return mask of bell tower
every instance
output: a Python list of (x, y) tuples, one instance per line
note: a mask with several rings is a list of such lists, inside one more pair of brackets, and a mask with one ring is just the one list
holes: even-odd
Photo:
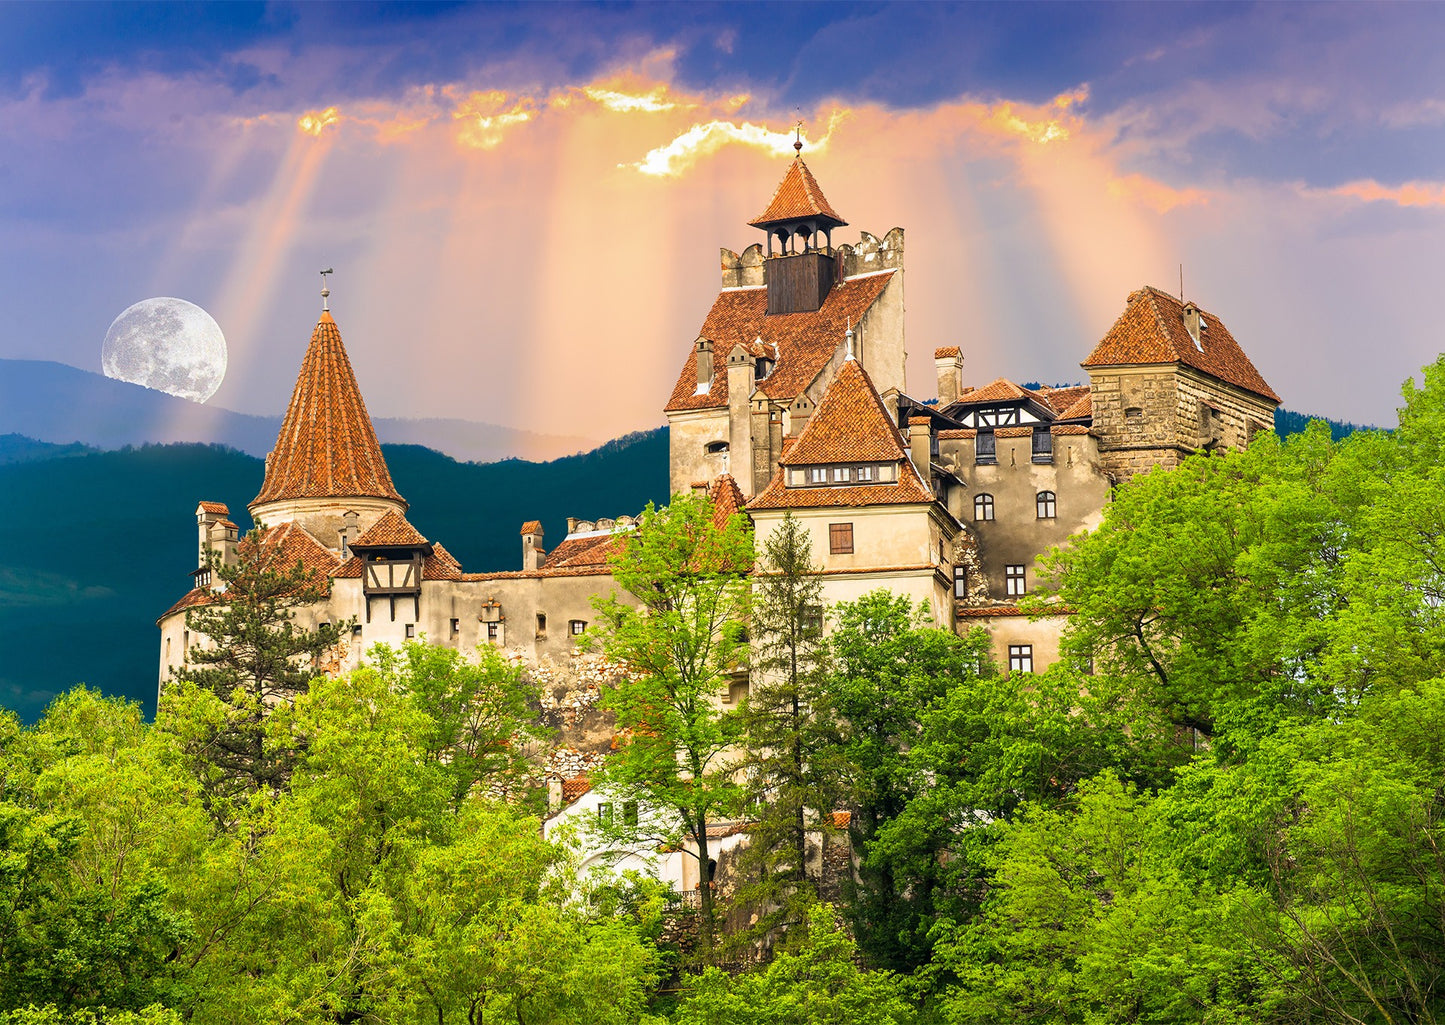
[(817, 311), (841, 274), (831, 240), (831, 230), (847, 224), (830, 205), (801, 156), (802, 145), (800, 136), (794, 144), (796, 156), (767, 209), (749, 223), (767, 233), (767, 253), (763, 268), (767, 294), (767, 314), (774, 315)]

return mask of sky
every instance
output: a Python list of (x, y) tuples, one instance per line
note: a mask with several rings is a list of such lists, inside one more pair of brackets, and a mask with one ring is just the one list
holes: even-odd
[(960, 345), (967, 381), (1082, 382), (1081, 362), (1142, 284), (1180, 290), (1223, 321), (1289, 408), (1363, 423), (1392, 424), (1402, 383), (1445, 348), (1437, 311), (1445, 238), (1445, 5), (1409, 4), (498, 4), (9, 4), (0, 15), (0, 357), (54, 360), (97, 372), (109, 323), (135, 301), (173, 295), (206, 308), (226, 332), (230, 370), (211, 403), (262, 415), (283, 410), (320, 305), (318, 270), (333, 266), (330, 302), (373, 416), (449, 416), (600, 439), (654, 426), (719, 283), (719, 246), (738, 251), (764, 237), (746, 224), (765, 207), (791, 160), (794, 124), (802, 123), (805, 159), (848, 226), (833, 233), (835, 244), (904, 227), (910, 393), (932, 397), (934, 347)]

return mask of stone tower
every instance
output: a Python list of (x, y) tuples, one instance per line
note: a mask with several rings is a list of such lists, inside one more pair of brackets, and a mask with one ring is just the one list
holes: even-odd
[(1273, 414), (1280, 401), (1219, 318), (1188, 302), (1150, 286), (1129, 295), (1126, 309), (1082, 365), (1090, 377), (1093, 424), (1101, 466), (1116, 483), (1154, 466), (1171, 468), (1197, 449), (1242, 448), (1256, 432), (1273, 428)]

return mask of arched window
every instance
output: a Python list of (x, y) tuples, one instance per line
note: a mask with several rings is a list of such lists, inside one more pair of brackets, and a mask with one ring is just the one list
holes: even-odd
[(981, 493), (974, 496), (975, 521), (994, 521), (994, 500), (992, 494)]
[(1038, 519), (1051, 519), (1056, 517), (1056, 494), (1051, 491), (1042, 491), (1037, 494), (1036, 502)]
[(725, 441), (716, 441), (705, 444), (705, 452), (710, 455), (713, 455), (727, 452), (729, 449), (729, 443)]

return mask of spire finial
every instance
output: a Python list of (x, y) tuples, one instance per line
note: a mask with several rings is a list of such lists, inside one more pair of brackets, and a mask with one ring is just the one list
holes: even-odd
[(845, 337), (846, 345), (846, 354), (845, 361), (855, 360), (854, 349), (854, 332), (851, 325), (851, 315), (847, 319), (847, 329)]
[(798, 157), (800, 157), (803, 146), (801, 139), (801, 129), (803, 126), (803, 122), (800, 118), (795, 125), (795, 140), (793, 147)]
[(321, 290), (321, 295), (323, 299), (323, 312), (329, 312), (329, 298), (330, 292), (327, 281), (327, 275), (334, 273), (334, 269), (329, 268), (320, 271), (323, 286)]

